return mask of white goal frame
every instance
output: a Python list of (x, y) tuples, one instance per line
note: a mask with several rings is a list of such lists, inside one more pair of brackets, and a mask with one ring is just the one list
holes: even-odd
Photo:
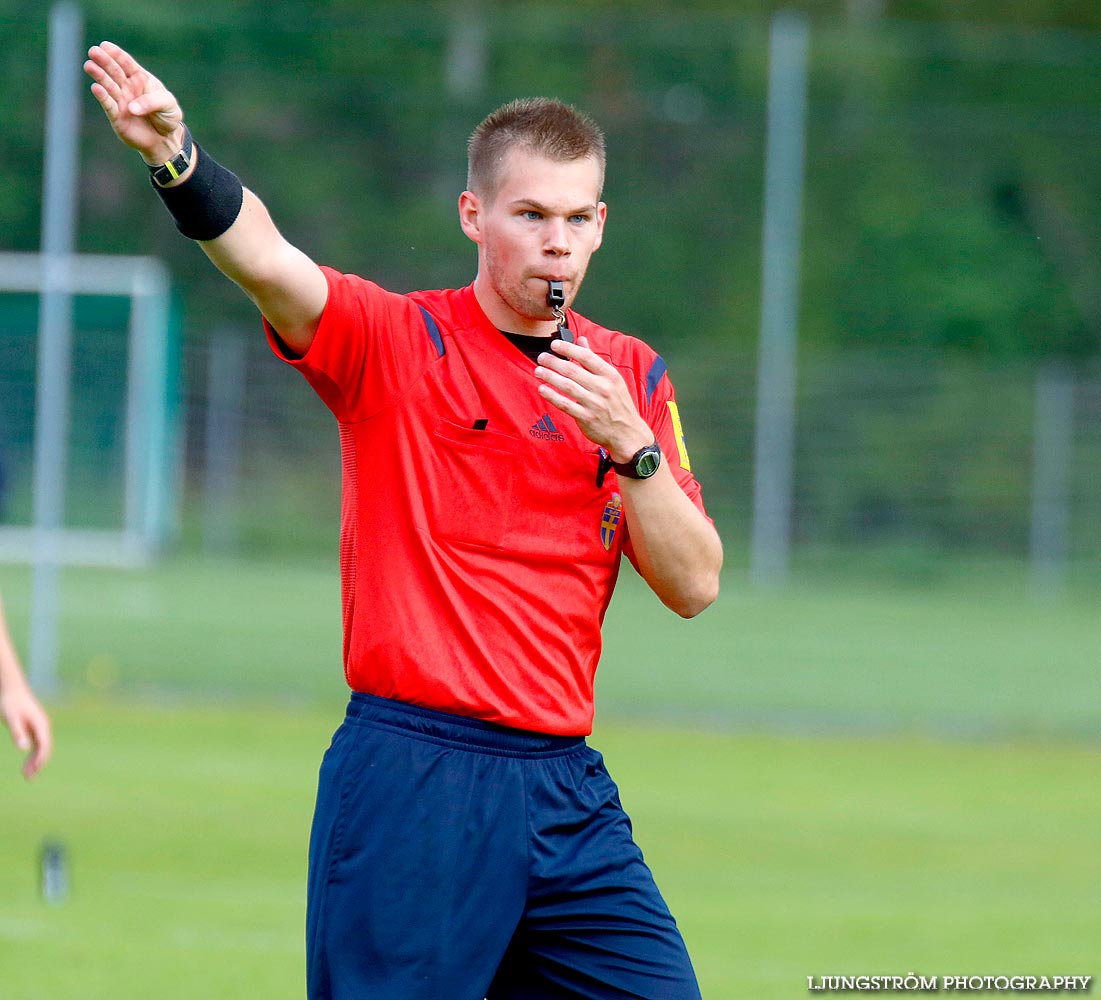
[[(53, 560), (63, 565), (134, 566), (148, 563), (164, 545), (175, 521), (174, 499), (178, 472), (173, 455), (166, 383), (170, 313), (170, 283), (168, 271), (160, 259), (139, 256), (73, 254), (59, 271), (68, 276), (62, 291), (81, 296), (102, 295), (130, 298), (125, 413), (125, 438), (123, 522), (119, 529), (55, 529), (44, 540), (38, 528), (0, 524), (0, 562), (35, 563), (43, 541)], [(0, 293), (43, 293), (47, 280), (42, 253), (0, 252)]]

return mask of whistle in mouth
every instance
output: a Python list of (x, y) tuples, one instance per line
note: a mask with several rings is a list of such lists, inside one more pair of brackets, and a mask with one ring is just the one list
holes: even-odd
[(548, 280), (549, 288), (547, 300), (548, 306), (554, 310), (558, 310), (563, 308), (565, 304), (565, 295), (562, 281), (552, 280)]
[(557, 335), (559, 339), (572, 343), (574, 339), (572, 333), (567, 326), (564, 309), (565, 301), (565, 295), (562, 282), (557, 280), (548, 280), (549, 288), (547, 300), (548, 304), (551, 308), (557, 323)]

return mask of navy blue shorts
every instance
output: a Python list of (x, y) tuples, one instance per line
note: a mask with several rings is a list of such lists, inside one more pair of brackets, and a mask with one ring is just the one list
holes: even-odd
[(631, 825), (600, 756), (583, 739), (541, 736), (354, 693), (346, 716), (323, 760), (311, 840), (307, 916), (307, 975), (309, 1000), (563, 1000), (568, 999), (699, 1000), (699, 989), (681, 936), (632, 837)]

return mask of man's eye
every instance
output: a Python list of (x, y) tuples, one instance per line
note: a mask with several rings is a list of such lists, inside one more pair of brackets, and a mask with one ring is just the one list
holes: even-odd
[(570, 221), (576, 224), (583, 224), (589, 222), (590, 216), (586, 214), (579, 214), (571, 217)]
[(522, 214), (524, 218), (532, 221), (536, 221), (541, 218), (541, 214), (534, 210), (525, 210)]

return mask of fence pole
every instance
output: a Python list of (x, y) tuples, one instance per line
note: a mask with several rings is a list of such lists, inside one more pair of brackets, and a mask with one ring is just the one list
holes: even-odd
[(64, 518), (68, 433), (69, 395), (73, 310), (70, 273), (75, 241), (79, 123), (82, 92), (79, 82), (82, 30), (82, 13), (75, 3), (63, 0), (50, 9), (42, 220), (42, 256), (43, 276), (40, 306), (36, 387), (33, 492), (34, 544), (29, 669), (32, 684), (44, 695), (57, 689), (57, 675), (60, 592), (60, 555), (57, 541)]
[(1043, 366), (1037, 373), (1035, 389), (1033, 475), (1030, 550), (1030, 571), (1032, 587), (1037, 596), (1056, 597), (1064, 588), (1069, 544), (1070, 499), (1074, 414), (1074, 382), (1072, 372), (1064, 365), (1056, 363)]
[(247, 340), (239, 331), (220, 330), (209, 341), (204, 453), (203, 548), (208, 551), (225, 553), (235, 551), (239, 540), (239, 515), (243, 424), (247, 373), (246, 358)]
[(782, 586), (788, 574), (794, 466), (795, 395), (798, 305), (804, 175), (809, 27), (804, 14), (783, 11), (773, 17), (770, 34), (769, 71), (762, 260), (762, 294), (756, 410), (753, 507), (750, 564), (751, 581), (758, 586)]

